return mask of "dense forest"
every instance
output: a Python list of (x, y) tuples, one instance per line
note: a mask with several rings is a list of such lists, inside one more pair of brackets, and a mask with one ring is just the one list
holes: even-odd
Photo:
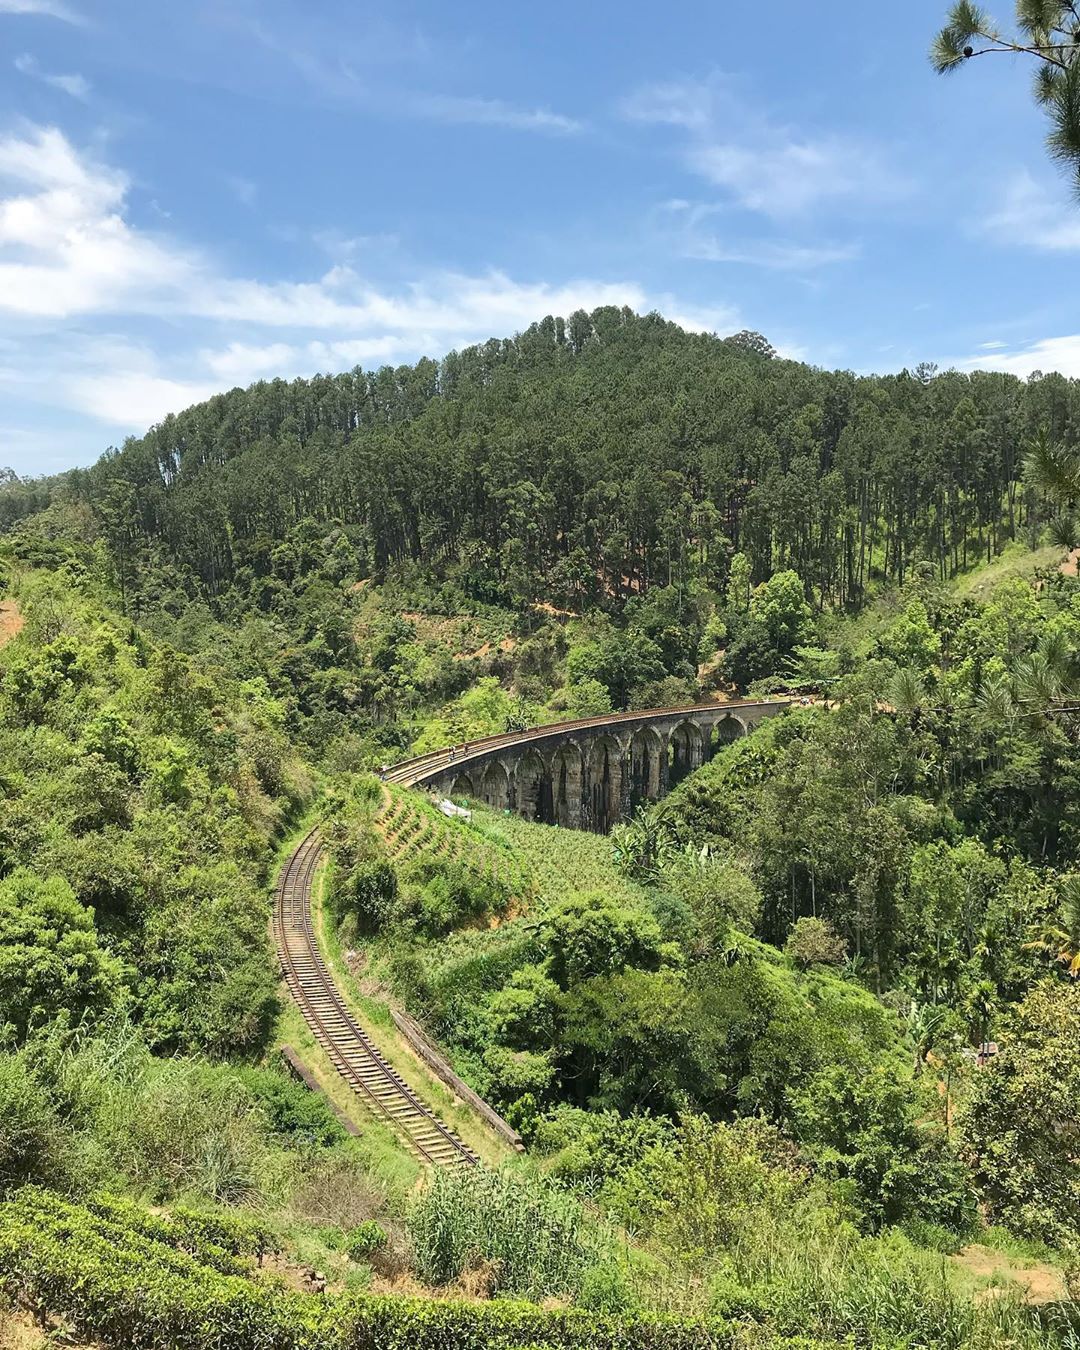
[[(599, 309), (414, 367), (238, 389), (171, 418), (92, 466), (50, 480), (0, 480), (0, 1307), (62, 1311), (65, 1325), (107, 1346), (575, 1347), (1073, 1347), (1080, 1268), (1080, 588), (1059, 521), (1072, 504), (1036, 466), (1077, 446), (1076, 382), (935, 371), (863, 378), (777, 359), (758, 335), (694, 336), (659, 318)], [(285, 849), (318, 821), (331, 857), (316, 909), (327, 961), (358, 1015), (389, 1036), (390, 1009), (407, 1009), (524, 1138), (528, 1154), (432, 1179), (376, 1124), (351, 1137), (329, 1103), (284, 1074), (282, 1044), (321, 1064), (278, 980), (268, 933), (269, 887)], [(399, 755), (544, 721), (780, 689), (804, 696), (602, 838), (463, 805), (466, 820), (369, 772)]]

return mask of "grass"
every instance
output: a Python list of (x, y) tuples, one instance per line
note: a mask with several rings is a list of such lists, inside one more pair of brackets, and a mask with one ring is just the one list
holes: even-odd
[(518, 907), (526, 902), (534, 886), (529, 870), (506, 841), (488, 836), (471, 823), (460, 818), (448, 818), (417, 791), (384, 787), (384, 802), (374, 820), (384, 841), (389, 858), (397, 867), (422, 862), (462, 864), (482, 879), (504, 889)]
[(1065, 551), (1056, 545), (1043, 545), (1033, 551), (1020, 541), (1014, 541), (989, 563), (984, 562), (953, 578), (950, 584), (960, 598), (984, 598), (1001, 582), (1014, 577), (1034, 580), (1037, 571), (1056, 568), (1065, 559)]
[(478, 807), (474, 812), (474, 823), (481, 833), (510, 846), (522, 866), (528, 870), (534, 881), (538, 897), (547, 902), (557, 902), (574, 892), (601, 890), (613, 898), (633, 905), (643, 899), (643, 890), (623, 875), (615, 865), (610, 838), (583, 831), (566, 829), (527, 821), (515, 815), (504, 815)]

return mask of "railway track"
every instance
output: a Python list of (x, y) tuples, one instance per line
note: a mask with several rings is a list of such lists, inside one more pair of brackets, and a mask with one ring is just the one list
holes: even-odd
[(385, 782), (404, 787), (416, 786), (452, 766), (456, 769), (467, 768), (469, 763), (496, 750), (559, 735), (601, 727), (645, 723), (659, 718), (690, 714), (696, 711), (716, 711), (717, 707), (735, 712), (742, 708), (753, 708), (782, 702), (787, 705), (787, 700), (767, 699), (763, 700), (739, 700), (721, 705), (713, 703), (676, 706), (624, 712), (538, 725), (527, 730), (489, 735), (468, 743), (468, 750), (456, 746), (454, 755), (447, 747), (399, 761), (387, 769), (382, 775)]
[(323, 959), (315, 937), (312, 918), (312, 885), (323, 847), (316, 830), (307, 835), (284, 866), (277, 890), (274, 924), (275, 941), (286, 982), (311, 1031), (339, 1073), (369, 1110), (390, 1126), (424, 1162), (434, 1166), (476, 1164), (477, 1156), (441, 1121), (419, 1099), (357, 1023), (342, 998)]

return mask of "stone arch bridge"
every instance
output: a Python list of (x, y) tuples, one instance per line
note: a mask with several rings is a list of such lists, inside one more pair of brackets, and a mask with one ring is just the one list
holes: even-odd
[(745, 734), (757, 722), (787, 710), (790, 699), (722, 703), (638, 711), (546, 725), (515, 733), (494, 736), (399, 762), (383, 775), (388, 782), (431, 789), (447, 796), (465, 796), (537, 821), (604, 833), (641, 803), (656, 801), (724, 744)]

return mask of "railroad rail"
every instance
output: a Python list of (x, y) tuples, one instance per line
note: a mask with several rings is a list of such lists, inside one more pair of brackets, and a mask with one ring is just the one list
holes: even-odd
[(773, 698), (760, 700), (740, 700), (727, 703), (711, 703), (646, 709), (538, 725), (523, 731), (501, 733), (469, 741), (466, 749), (460, 746), (444, 748), (402, 760), (389, 767), (382, 775), (383, 781), (400, 786), (413, 787), (449, 768), (458, 769), (467, 767), (470, 762), (494, 751), (565, 734), (609, 726), (642, 724), (677, 716), (690, 716), (696, 713), (737, 712), (741, 709), (788, 707), (790, 700)]
[(315, 935), (312, 916), (312, 884), (324, 847), (315, 829), (306, 836), (283, 867), (277, 891), (274, 921), (275, 942), (287, 985), (313, 1035), (343, 1079), (376, 1117), (388, 1124), (424, 1162), (434, 1166), (475, 1164), (479, 1159), (417, 1096), (357, 1023), (340, 994), (322, 956)]

